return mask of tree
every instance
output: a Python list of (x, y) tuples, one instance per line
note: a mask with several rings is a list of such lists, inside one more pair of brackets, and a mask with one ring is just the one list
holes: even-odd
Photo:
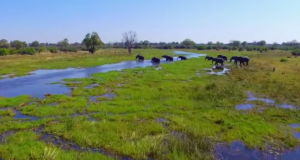
[(196, 43), (190, 39), (186, 39), (182, 41), (181, 44), (182, 45), (183, 45), (187, 48), (188, 48), (192, 47), (196, 45)]
[(10, 45), (6, 39), (2, 39), (1, 41), (0, 39), (0, 48), (10, 48)]
[(101, 40), (97, 32), (92, 32), (92, 34), (88, 33), (85, 37), (82, 42), (86, 47), (89, 51), (89, 52), (93, 54), (96, 51), (97, 47), (102, 46), (104, 44)]
[(136, 32), (132, 31), (127, 32), (123, 33), (123, 41), (128, 50), (128, 53), (131, 54), (132, 50), (132, 48), (135, 42), (137, 42), (137, 36)]
[(61, 47), (65, 48), (69, 46), (69, 42), (67, 38), (66, 38), (63, 40), (58, 42), (57, 44), (60, 48)]
[(218, 42), (216, 42), (216, 45), (217, 49), (221, 49), (222, 47), (222, 43)]
[(150, 44), (151, 43), (147, 40), (146, 40), (142, 42), (143, 46), (146, 48), (148, 48)]
[(231, 46), (235, 47), (239, 47), (241, 43), (240, 41), (236, 40), (231, 40), (230, 43)]
[(18, 49), (22, 48), (27, 46), (27, 44), (28, 43), (17, 40), (12, 41), (10, 43), (11, 47)]
[(89, 32), (85, 37), (82, 42), (86, 47), (88, 50), (90, 48), (91, 44), (91, 35)]
[(246, 47), (248, 43), (245, 41), (244, 41), (241, 43), (244, 48), (246, 48)]
[(208, 42), (207, 44), (208, 46), (212, 46), (214, 44), (212, 42)]
[(261, 46), (265, 46), (266, 45), (266, 41), (262, 40), (256, 43)]
[(39, 45), (40, 45), (38, 41), (33, 41), (30, 45), (30, 47), (39, 47)]

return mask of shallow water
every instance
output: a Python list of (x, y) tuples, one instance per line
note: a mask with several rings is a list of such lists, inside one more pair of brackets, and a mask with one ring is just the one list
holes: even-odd
[(300, 124), (291, 124), (290, 126), (293, 128), (300, 128)]
[[(51, 94), (62, 94), (72, 92), (69, 88), (61, 84), (51, 84), (49, 83), (59, 82), (67, 78), (82, 78), (87, 77), (95, 73), (102, 73), (116, 70), (119, 71), (123, 69), (127, 69), (141, 67), (153, 66), (157, 66), (157, 64), (152, 64), (150, 59), (143, 62), (133, 61), (126, 61), (118, 63), (112, 64), (108, 64), (90, 68), (70, 68), (64, 69), (42, 70), (38, 70), (31, 72), (32, 74), (27, 76), (11, 78), (0, 80), (0, 96), (9, 97), (13, 97), (25, 94), (35, 97), (43, 98), (43, 95), (48, 93)], [(175, 51), (175, 54), (179, 54), (184, 55), (188, 58), (193, 58), (197, 57), (206, 56), (205, 54), (199, 54), (179, 51)], [(174, 63), (172, 62), (166, 62), (165, 59), (161, 59), (161, 63)], [(176, 58), (178, 57), (174, 57), (174, 61), (181, 61)]]
[(15, 110), (16, 114), (14, 118), (17, 119), (28, 119), (32, 121), (38, 120), (40, 118), (33, 116), (25, 115), (20, 112), (22, 111)]
[(88, 86), (86, 86), (87, 89), (91, 89), (96, 87), (100, 85), (96, 83), (97, 84), (92, 84)]
[(217, 157), (217, 159), (224, 160), (273, 160), (277, 159), (282, 160), (299, 160), (300, 156), (300, 148), (280, 153), (279, 151), (263, 151), (255, 149), (250, 149), (245, 146), (241, 141), (236, 141), (231, 144), (232, 145), (224, 144), (220, 144), (216, 146), (215, 150)]
[[(265, 98), (260, 98), (256, 97), (253, 93), (248, 91), (249, 92), (246, 92), (248, 97), (247, 99), (248, 103), (250, 101), (262, 101), (270, 105), (275, 105), (273, 106), (287, 109), (295, 109), (297, 108), (293, 105), (285, 104), (275, 104), (275, 101), (271, 99)], [(236, 106), (236, 109), (241, 110), (247, 110), (251, 109), (256, 106), (252, 104), (241, 104)]]
[(108, 93), (104, 94), (98, 97), (105, 97), (111, 99), (115, 98), (117, 96), (113, 93)]
[(252, 104), (239, 104), (241, 105), (237, 105), (236, 108), (236, 109), (241, 110), (248, 110), (253, 108), (254, 107), (256, 106)]
[(221, 71), (219, 72), (210, 71), (208, 74), (217, 75), (224, 75), (228, 73), (231, 69), (225, 68)]

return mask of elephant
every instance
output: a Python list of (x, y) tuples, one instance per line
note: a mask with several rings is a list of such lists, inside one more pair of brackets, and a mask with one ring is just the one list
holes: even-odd
[(144, 57), (140, 55), (138, 55), (137, 54), (136, 59), (138, 58), (138, 60), (144, 61)]
[(229, 61), (234, 60), (234, 64), (237, 64), (239, 61), (240, 65), (241, 67), (243, 63), (244, 67), (246, 62), (246, 65), (249, 65), (249, 61), (250, 61), (249, 57), (235, 56), (234, 56), (230, 59), (231, 60)]
[(217, 65), (220, 63), (223, 67), (224, 63), (224, 59), (220, 58), (213, 58), (212, 60), (212, 64), (214, 61), (216, 66)]
[(167, 61), (173, 61), (173, 57), (165, 55), (161, 56), (167, 59), (165, 60)]
[(151, 62), (156, 63), (160, 63), (160, 59), (155, 57), (153, 57), (151, 61)]
[(224, 59), (226, 62), (228, 60), (226, 56), (220, 55), (219, 55), (216, 57)]
[(234, 64), (237, 64), (237, 60), (239, 56), (234, 56), (232, 57), (231, 57), (230, 61), (231, 63), (233, 59), (234, 60)]
[(239, 57), (238, 60), (240, 63), (240, 67), (242, 63), (245, 67), (245, 62), (247, 66), (248, 64), (249, 66), (249, 61), (250, 61), (249, 57), (245, 57), (247, 56), (243, 57)]
[(212, 60), (214, 58), (210, 56), (206, 56), (205, 59), (206, 60)]
[(89, 51), (90, 53), (94, 54), (95, 50), (94, 48), (90, 48)]
[(183, 56), (178, 56), (177, 60), (179, 58), (182, 60), (187, 60), (187, 58)]

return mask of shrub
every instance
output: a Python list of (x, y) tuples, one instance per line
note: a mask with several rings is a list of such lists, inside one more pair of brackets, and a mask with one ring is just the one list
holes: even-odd
[(292, 51), (292, 55), (297, 56), (299, 56), (300, 54), (300, 49), (297, 49)]
[(289, 59), (283, 58), (279, 61), (282, 62), (287, 62), (288, 60)]
[(46, 50), (46, 48), (44, 47), (35, 47), (35, 50), (40, 53), (43, 52), (47, 51)]
[(205, 50), (206, 48), (206, 46), (199, 46), (198, 45), (197, 50)]
[(10, 49), (10, 55), (17, 54), (19, 53), (19, 50), (15, 49)]
[(253, 48), (251, 47), (247, 47), (246, 50), (249, 51), (253, 51)]
[(48, 50), (52, 53), (58, 53), (58, 51), (56, 47), (49, 47)]
[(77, 48), (75, 47), (63, 47), (65, 48), (60, 48), (60, 51), (67, 52), (77, 52)]
[(222, 49), (229, 49), (229, 47), (227, 46), (223, 46)]
[(3, 56), (10, 55), (10, 50), (8, 49), (0, 49), (0, 56)]
[(243, 51), (244, 49), (243, 48), (239, 48), (239, 51)]
[(37, 51), (33, 48), (30, 47), (26, 48), (20, 49), (20, 52), (19, 53), (23, 55), (34, 55), (36, 52)]

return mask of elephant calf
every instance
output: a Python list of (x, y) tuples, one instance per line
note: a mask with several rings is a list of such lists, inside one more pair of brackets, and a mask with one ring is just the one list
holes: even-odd
[(210, 56), (206, 56), (205, 59), (206, 60), (212, 60), (214, 58)]
[(216, 66), (217, 65), (220, 63), (223, 67), (224, 63), (224, 59), (220, 58), (213, 58), (212, 60), (212, 64), (214, 61)]
[(165, 60), (167, 61), (173, 61), (173, 57), (165, 55), (161, 56), (167, 59)]
[(219, 55), (216, 57), (224, 59), (226, 62), (228, 60), (226, 56), (222, 55)]
[(177, 60), (179, 58), (182, 60), (187, 60), (187, 58), (183, 56), (178, 56)]
[(155, 57), (153, 57), (151, 61), (151, 62), (156, 63), (160, 63), (160, 59)]
[(144, 61), (144, 57), (140, 55), (138, 55), (137, 54), (136, 59), (143, 61)]

